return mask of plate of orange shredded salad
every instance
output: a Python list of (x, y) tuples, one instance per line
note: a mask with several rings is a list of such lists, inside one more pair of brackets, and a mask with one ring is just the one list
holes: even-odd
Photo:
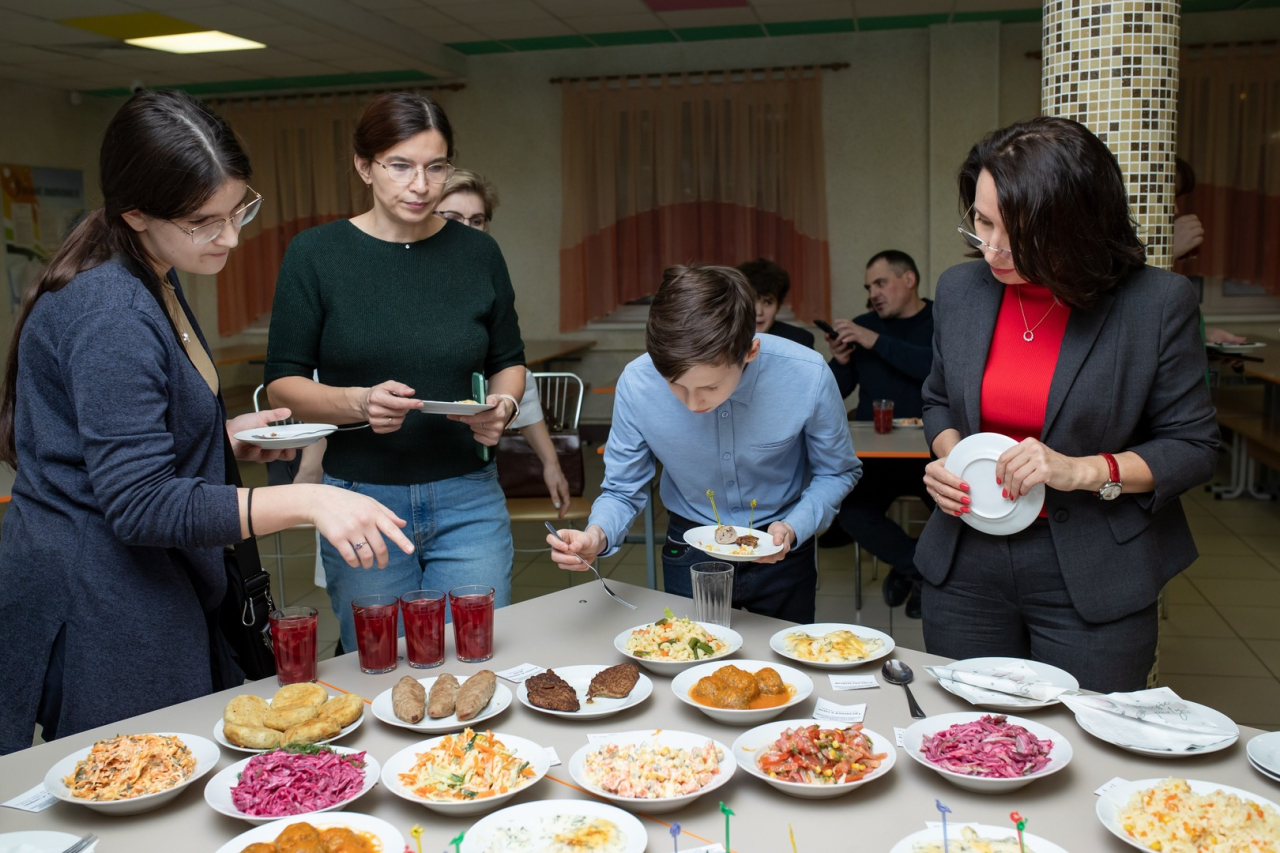
[(134, 814), (160, 807), (177, 796), (182, 789), (214, 769), (220, 755), (217, 745), (208, 739), (186, 733), (149, 733), (118, 736), (98, 741), (88, 749), (81, 749), (56, 763), (45, 776), (44, 784), (50, 794), (59, 800), (118, 815)]
[(387, 789), (398, 796), (439, 812), (456, 816), (477, 814), (494, 809), (518, 793), (537, 783), (550, 770), (550, 758), (546, 748), (524, 738), (489, 731), (477, 732), (468, 727), (461, 732), (417, 743), (397, 753), (384, 764), (381, 779)]

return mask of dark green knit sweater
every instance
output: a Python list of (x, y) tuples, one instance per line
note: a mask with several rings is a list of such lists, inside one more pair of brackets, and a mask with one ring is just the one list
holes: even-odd
[[(478, 371), (489, 377), (506, 368), (525, 364), (509, 271), (495, 241), (486, 234), (452, 221), (431, 238), (409, 244), (386, 242), (367, 235), (345, 219), (300, 232), (289, 244), (276, 285), (264, 382), (290, 376), (310, 377), (318, 367), (320, 383), (331, 386), (372, 386), (390, 379), (410, 385), (420, 400), (452, 401), (472, 398), (471, 374)], [(336, 432), (328, 440), (323, 469), (333, 477), (361, 482), (402, 485), (437, 481), (470, 473), (485, 465), (478, 457), (470, 428), (442, 415), (410, 412), (399, 432), (379, 435), (368, 429)]]

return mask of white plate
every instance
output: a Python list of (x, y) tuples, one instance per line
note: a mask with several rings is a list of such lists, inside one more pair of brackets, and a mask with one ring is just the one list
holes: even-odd
[(1075, 720), (1081, 728), (1092, 736), (1130, 752), (1158, 758), (1180, 758), (1211, 753), (1225, 749), (1235, 744), (1239, 737), (1239, 728), (1229, 717), (1210, 707), (1180, 698), (1180, 701), (1189, 707), (1196, 710), (1217, 726), (1235, 731), (1236, 735), (1212, 746), (1188, 750), (1173, 750), (1153, 748), (1123, 743), (1114, 740), (1096, 730), (1090, 723), (1087, 717), (1076, 715)]
[[(491, 718), (501, 713), (511, 705), (512, 693), (507, 686), (498, 680), (492, 698), (477, 716), (467, 721), (458, 721), (456, 714), (437, 719), (426, 717), (417, 724), (411, 724), (395, 716), (392, 700), (393, 688), (389, 688), (378, 695), (372, 703), (371, 710), (378, 719), (392, 725), (423, 733), (444, 733), (458, 731)], [(418, 679), (428, 694), (439, 675)], [(456, 676), (460, 686), (469, 676)]]
[[(250, 754), (268, 752), (272, 749), (255, 749), (232, 744), (226, 737), (223, 730), (224, 724), (224, 718), (219, 718), (213, 729), (214, 738), (220, 746), (231, 750)], [(319, 744), (328, 744), (347, 736), (361, 726), (366, 716), (362, 708), (362, 714), (356, 721), (340, 730), (338, 734), (330, 738), (318, 741)]]
[(874, 753), (885, 753), (886, 757), (877, 768), (858, 781), (835, 784), (814, 784), (785, 781), (770, 776), (757, 766), (758, 757), (768, 750), (786, 730), (816, 724), (825, 729), (849, 727), (843, 724), (809, 719), (770, 722), (747, 731), (736, 739), (732, 748), (736, 763), (747, 772), (786, 794), (804, 799), (827, 799), (840, 796), (887, 774), (896, 762), (896, 749), (894, 740), (865, 728), (861, 731), (869, 740)]
[(554, 672), (573, 687), (579, 699), (580, 710), (575, 712), (558, 711), (540, 707), (531, 703), (528, 698), (527, 682), (523, 682), (517, 687), (516, 696), (522, 704), (537, 712), (573, 719), (606, 717), (642, 703), (653, 693), (653, 682), (641, 672), (639, 679), (627, 696), (619, 699), (596, 697), (587, 705), (587, 690), (592, 679), (598, 672), (608, 669), (610, 665), (579, 665), (551, 668)]
[(490, 410), (495, 406), (482, 403), (451, 402), (443, 401), (431, 401), (423, 400), (420, 411), (427, 413), (461, 415), (471, 415)]
[(1208, 347), (1228, 352), (1237, 351), (1244, 351), (1261, 348), (1266, 346), (1265, 342), (1256, 341), (1254, 342), (1246, 342), (1238, 344), (1220, 343), (1213, 343), (1207, 344)]
[(1260, 769), (1272, 775), (1280, 775), (1280, 732), (1271, 732), (1253, 737), (1246, 746), (1246, 752), (1250, 760)]
[(1052, 740), (1053, 744), (1049, 754), (1049, 763), (1041, 770), (1030, 775), (1014, 778), (993, 778), (967, 775), (946, 769), (929, 761), (920, 751), (924, 736), (936, 734), (953, 726), (977, 720), (988, 714), (981, 712), (959, 712), (932, 716), (915, 722), (903, 733), (903, 748), (908, 755), (923, 766), (937, 773), (957, 787), (982, 793), (1006, 793), (1053, 774), (1067, 766), (1074, 754), (1071, 745), (1059, 732), (1029, 719), (1007, 715), (1008, 722), (1019, 725), (1041, 740)]
[[(207, 803), (216, 811), (227, 816), (244, 820), (256, 824), (263, 824), (281, 820), (279, 816), (254, 816), (241, 811), (234, 803), (231, 790), (238, 784), (240, 775), (256, 756), (239, 761), (216, 774), (205, 787), (204, 795)], [(326, 808), (287, 816), (291, 818), (301, 818), (305, 816), (344, 809), (373, 788), (379, 779), (380, 765), (366, 750), (365, 755), (364, 782), (361, 790), (347, 799)], [(334, 752), (346, 755), (359, 753), (361, 750), (337, 746), (331, 746)]]
[(337, 431), (337, 426), (328, 424), (312, 423), (310, 424), (289, 424), (263, 427), (237, 432), (233, 437), (239, 441), (265, 448), (279, 450), (305, 447), (313, 444)]
[[(979, 824), (967, 824), (954, 821), (948, 821), (947, 841), (957, 840), (962, 826), (972, 826), (981, 838), (1017, 840), (1017, 829), (1012, 826), (998, 826)], [(944, 842), (941, 826), (918, 831), (904, 838), (892, 847), (889, 853), (913, 853), (916, 844), (933, 842), (940, 845)], [(1038, 853), (1068, 853), (1065, 849), (1029, 832), (1023, 831), (1023, 840), (1027, 849), (1033, 849)]]
[(743, 646), (743, 638), (739, 633), (729, 628), (706, 622), (697, 622), (707, 633), (722, 640), (728, 644), (728, 649), (721, 654), (712, 657), (686, 661), (671, 661), (657, 660), (632, 654), (626, 648), (628, 641), (634, 632), (655, 624), (648, 623), (627, 629), (615, 637), (615, 649), (628, 659), (657, 674), (671, 677), (683, 670), (706, 662), (722, 660), (736, 653)]
[(589, 743), (575, 752), (569, 762), (569, 771), (575, 782), (589, 793), (625, 808), (648, 814), (668, 813), (678, 810), (727, 783), (736, 769), (736, 762), (729, 747), (712, 738), (688, 732), (658, 730), (620, 733), (616, 740), (609, 742), (621, 745), (629, 743), (650, 742), (660, 746), (688, 749), (700, 747), (710, 740), (720, 751), (719, 773), (707, 785), (695, 792), (662, 799), (643, 799), (620, 796), (605, 790), (586, 778), (585, 763), (587, 755), (607, 745), (603, 743)]
[(895, 418), (892, 422), (894, 428), (909, 429), (923, 429), (923, 422), (922, 418)]
[(383, 853), (399, 853), (405, 849), (405, 839), (398, 829), (387, 821), (368, 815), (356, 813), (328, 813), (304, 817), (292, 817), (278, 820), (255, 827), (237, 836), (218, 849), (215, 853), (239, 853), (253, 843), (272, 843), (288, 827), (297, 823), (307, 823), (320, 830), (336, 827), (346, 827), (357, 832), (367, 832), (379, 840)]
[(533, 788), (547, 773), (550, 768), (550, 758), (546, 748), (524, 738), (504, 733), (492, 732), (493, 739), (501, 743), (514, 754), (529, 762), (536, 775), (525, 783), (507, 792), (482, 799), (463, 801), (429, 800), (418, 796), (401, 783), (400, 774), (409, 772), (417, 761), (418, 755), (431, 749), (441, 741), (440, 737), (416, 743), (398, 752), (387, 761), (382, 770), (382, 782), (389, 791), (397, 796), (443, 814), (457, 817), (478, 814), (492, 810), (508, 800)]
[[(1118, 785), (1099, 797), (1096, 806), (1096, 814), (1103, 826), (1115, 836), (1131, 846), (1143, 850), (1148, 850), (1146, 846), (1129, 837), (1119, 823), (1118, 816), (1127, 804), (1133, 793), (1152, 788), (1163, 782), (1163, 778), (1153, 778), (1127, 782)], [(1219, 791), (1226, 794), (1233, 794), (1239, 797), (1280, 811), (1280, 805), (1246, 790), (1211, 782), (1187, 779), (1188, 784), (1194, 793), (1208, 795)]]
[[(671, 689), (678, 699), (715, 720), (730, 725), (758, 725), (779, 715), (809, 698), (813, 691), (813, 681), (803, 672), (792, 667), (767, 661), (753, 660), (737, 660), (706, 663), (680, 672), (671, 683)], [(699, 704), (688, 693), (701, 678), (712, 675), (721, 668), (731, 664), (748, 672), (754, 673), (766, 667), (773, 668), (785, 683), (794, 687), (794, 692), (787, 702), (771, 707), (759, 709), (723, 709)]]
[[(560, 816), (585, 816), (606, 819), (616, 824), (626, 843), (621, 853), (644, 853), (648, 839), (646, 830), (639, 820), (627, 812), (612, 806), (592, 801), (563, 799), (559, 800), (543, 800), (511, 806), (487, 816), (476, 822), (465, 834), (461, 847), (462, 853), (487, 853), (498, 838), (497, 834), (503, 827), (529, 825), (541, 818)], [(545, 844), (527, 848), (532, 851), (545, 849)], [(520, 848), (506, 848), (515, 853), (519, 853)]]
[(1256, 770), (1273, 781), (1280, 782), (1280, 774), (1273, 773), (1257, 763), (1251, 758), (1249, 758), (1249, 764)]
[(977, 433), (961, 440), (947, 457), (945, 466), (948, 471), (961, 477), (970, 487), (970, 511), (962, 514), (962, 520), (979, 531), (994, 535), (1009, 535), (1028, 527), (1038, 516), (1043, 506), (1045, 489), (1043, 484), (1033, 486), (1028, 493), (1014, 502), (1003, 497), (995, 478), (996, 461), (1000, 455), (1017, 444), (1012, 438), (996, 433)]
[(133, 798), (113, 801), (92, 801), (74, 797), (63, 781), (65, 777), (73, 773), (78, 762), (88, 756), (92, 746), (81, 749), (59, 761), (49, 770), (44, 779), (44, 785), (49, 794), (64, 802), (84, 806), (92, 810), (115, 815), (129, 815), (149, 811), (159, 807), (177, 797), (183, 789), (213, 770), (220, 757), (220, 752), (217, 745), (205, 738), (185, 733), (167, 732), (156, 732), (151, 734), (176, 736), (184, 742), (196, 760), (196, 765), (191, 775), (174, 786), (166, 790)]
[[(895, 641), (891, 636), (875, 629), (844, 623), (813, 623), (805, 625), (799, 625), (778, 631), (770, 638), (769, 645), (775, 653), (804, 665), (820, 669), (846, 669), (881, 659), (892, 653), (895, 647)], [(820, 662), (804, 659), (785, 650), (784, 641), (787, 635), (800, 632), (813, 636), (821, 636), (838, 630), (847, 630), (862, 639), (880, 639), (884, 644), (880, 649), (861, 659), (830, 662)]]
[(752, 562), (764, 557), (772, 556), (782, 551), (782, 546), (774, 545), (772, 535), (764, 531), (748, 528), (739, 528), (734, 525), (739, 535), (755, 535), (760, 540), (751, 554), (738, 555), (731, 552), (740, 546), (734, 545), (720, 545), (715, 542), (714, 532), (717, 528), (714, 524), (689, 529), (684, 534), (684, 541), (691, 546), (712, 556), (721, 561), (730, 562)]
[[(1022, 663), (1035, 672), (1039, 679), (1053, 686), (1073, 690), (1079, 690), (1079, 682), (1064, 670), (1035, 660), (1004, 657), (987, 657), (955, 661), (948, 666), (952, 669), (969, 673), (1017, 663)], [(947, 691), (979, 707), (1003, 711), (1030, 711), (1060, 703), (1058, 699), (1036, 700), (1010, 695), (1005, 701), (977, 702), (964, 694), (954, 682), (938, 679), (939, 684)]]
[[(79, 836), (69, 833), (39, 830), (0, 833), (0, 853), (13, 853), (21, 849), (25, 853), (61, 853), (79, 840)], [(91, 853), (96, 849), (98, 841), (94, 841), (85, 849)]]

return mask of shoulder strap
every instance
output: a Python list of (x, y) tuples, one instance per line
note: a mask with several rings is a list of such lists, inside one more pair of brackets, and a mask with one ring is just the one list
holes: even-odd
[[(233, 545), (239, 570), (242, 576), (246, 581), (263, 571), (259, 553), (255, 539), (251, 537)], [(226, 471), (225, 478), (228, 485), (242, 486), (237, 463), (228, 437), (224, 428), (222, 434), (224, 450)]]

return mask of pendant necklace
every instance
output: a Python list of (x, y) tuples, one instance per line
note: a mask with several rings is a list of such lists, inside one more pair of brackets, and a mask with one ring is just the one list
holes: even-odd
[(1034, 330), (1043, 323), (1059, 304), (1055, 295), (1053, 303), (1043, 317), (1033, 326), (1028, 325), (1021, 297), (1021, 290), (1019, 285), (1016, 293), (1025, 330), (1022, 336), (1025, 342), (1030, 343), (1034, 340)]

